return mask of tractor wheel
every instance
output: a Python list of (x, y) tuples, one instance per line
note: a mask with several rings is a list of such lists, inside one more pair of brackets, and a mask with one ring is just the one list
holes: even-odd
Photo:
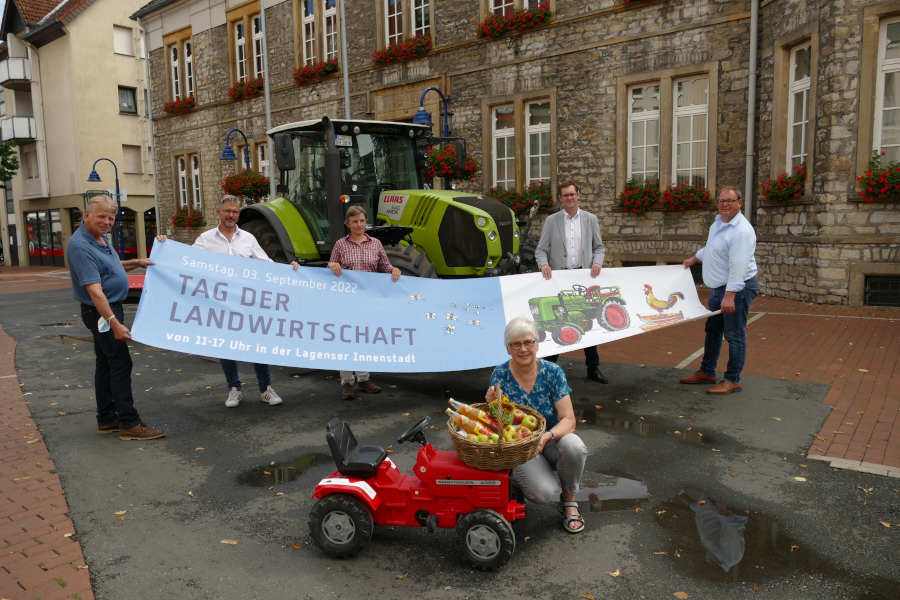
[(627, 312), (621, 303), (615, 300), (610, 300), (601, 308), (600, 315), (597, 320), (600, 325), (609, 331), (615, 331), (625, 329), (630, 326), (630, 318)]
[(582, 334), (578, 329), (571, 325), (565, 325), (552, 331), (551, 334), (553, 341), (560, 345), (569, 345), (577, 343), (581, 339)]
[(255, 219), (241, 225), (241, 228), (254, 236), (261, 247), (272, 260), (276, 262), (285, 263), (289, 262), (274, 230), (268, 222), (264, 219)]
[(332, 557), (339, 558), (354, 556), (368, 544), (373, 534), (373, 519), (368, 507), (356, 497), (346, 494), (333, 494), (318, 500), (309, 513), (309, 526), (312, 537), (323, 552)]
[(421, 252), (413, 246), (392, 245), (384, 247), (392, 266), (397, 267), (402, 274), (428, 278), (437, 278), (434, 265), (427, 257), (424, 252)]
[(584, 332), (586, 332), (592, 329), (593, 325), (593, 320), (589, 318), (581, 321), (580, 324)]
[(494, 510), (481, 509), (468, 513), (459, 519), (456, 529), (461, 541), (464, 553), (476, 569), (483, 570), (494, 570), (508, 562), (515, 549), (515, 535), (510, 523)]

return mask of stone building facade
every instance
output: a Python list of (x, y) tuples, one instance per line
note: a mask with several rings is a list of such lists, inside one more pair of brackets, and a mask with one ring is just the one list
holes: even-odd
[[(459, 186), (486, 195), (493, 185), (523, 190), (530, 182), (549, 177), (554, 187), (567, 179), (579, 183), (585, 207), (600, 216), (610, 266), (679, 262), (703, 244), (715, 207), (675, 212), (654, 209), (640, 215), (625, 211), (615, 201), (630, 178), (659, 179), (661, 189), (683, 179), (712, 189), (728, 183), (749, 191), (744, 210), (757, 230), (762, 293), (821, 303), (863, 304), (868, 287), (897, 286), (900, 275), (900, 211), (897, 202), (864, 203), (857, 177), (865, 174), (873, 148), (886, 151), (888, 159), (900, 160), (900, 128), (894, 125), (894, 104), (900, 105), (900, 82), (894, 95), (894, 44), (900, 44), (900, 1), (860, 0), (548, 0), (552, 17), (543, 25), (493, 38), (479, 36), (479, 24), (494, 11), (523, 10), (538, 4), (532, 0), (349, 0), (345, 3), (350, 112), (353, 118), (411, 121), (424, 88), (435, 85), (448, 97), (454, 135), (463, 136), (482, 169), (480, 176)], [(272, 125), (345, 114), (341, 72), (298, 88), (293, 78), (295, 68), (340, 49), (334, 0), (153, 0), (134, 15), (146, 32), (150, 57), (158, 192), (162, 219), (168, 220), (180, 202), (194, 202), (212, 224), (221, 180), (238, 166), (219, 158), (226, 130), (237, 127), (248, 135), (257, 169), (267, 169), (263, 96), (231, 102), (226, 92), (237, 77), (236, 48), (244, 43), (248, 59), (254, 55), (252, 32), (261, 2), (265, 5)], [(434, 49), (421, 59), (373, 67), (372, 53), (392, 40), (428, 31)], [(764, 203), (759, 185), (802, 163), (806, 169), (804, 193), (781, 204)], [(173, 63), (182, 70), (179, 93), (184, 95), (185, 41), (190, 42), (194, 110), (182, 115), (166, 115), (163, 104), (173, 99)], [(758, 4), (756, 98), (749, 112), (752, 5)], [(746, 182), (748, 114), (753, 126), (752, 181)], [(438, 121), (438, 97), (430, 93), (423, 104)], [(240, 40), (238, 22), (246, 25), (247, 41)]]

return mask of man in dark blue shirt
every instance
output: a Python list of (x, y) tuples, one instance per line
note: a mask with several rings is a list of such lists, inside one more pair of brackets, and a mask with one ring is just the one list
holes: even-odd
[(105, 237), (115, 223), (117, 210), (114, 202), (107, 196), (95, 196), (88, 201), (82, 224), (71, 237), (66, 249), (74, 296), (81, 304), (82, 320), (92, 333), (96, 360), (94, 380), (97, 406), (98, 433), (104, 434), (118, 431), (121, 440), (149, 440), (163, 437), (166, 431), (143, 424), (134, 405), (131, 387), (132, 364), (126, 340), (131, 339), (131, 333), (124, 323), (124, 312), (122, 304), (128, 293), (127, 269), (150, 266), (153, 262), (145, 258), (120, 261)]

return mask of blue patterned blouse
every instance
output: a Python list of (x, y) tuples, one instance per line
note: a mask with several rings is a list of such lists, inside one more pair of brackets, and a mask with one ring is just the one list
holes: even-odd
[(535, 383), (530, 393), (526, 393), (514, 378), (509, 367), (509, 361), (496, 367), (492, 373), (490, 381), (491, 385), (499, 383), (504, 393), (513, 402), (526, 405), (538, 411), (546, 418), (548, 430), (558, 423), (558, 415), (554, 404), (572, 391), (567, 382), (563, 369), (553, 362), (539, 359), (538, 372)]

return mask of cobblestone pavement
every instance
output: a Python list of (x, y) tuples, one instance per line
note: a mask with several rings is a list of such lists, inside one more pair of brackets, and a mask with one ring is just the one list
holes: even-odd
[[(835, 467), (900, 477), (900, 372), (900, 309), (823, 306), (760, 296), (752, 306), (746, 373), (789, 380), (819, 383), (829, 386), (824, 402), (833, 408), (821, 431), (810, 440), (809, 457), (830, 462)], [(79, 543), (71, 538), (74, 528), (68, 516), (68, 505), (52, 460), (28, 408), (28, 399), (22, 395), (15, 369), (15, 341), (0, 329), (0, 537), (0, 599), (93, 598), (89, 573)], [(702, 351), (703, 325), (701, 321), (600, 346), (600, 358), (608, 377), (615, 379), (615, 363), (654, 365), (691, 371), (697, 369)], [(68, 272), (59, 268), (0, 268), (0, 294), (36, 293), (69, 287)], [(727, 351), (724, 347), (720, 371), (724, 370)]]

